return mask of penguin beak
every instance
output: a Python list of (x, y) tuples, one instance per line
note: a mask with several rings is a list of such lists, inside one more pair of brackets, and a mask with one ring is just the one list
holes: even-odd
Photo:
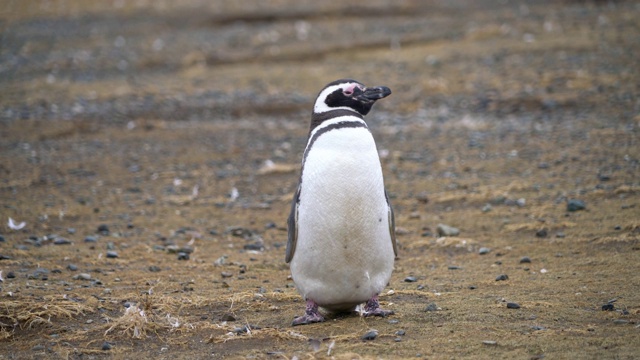
[(358, 96), (359, 100), (368, 102), (372, 101), (376, 101), (380, 99), (384, 98), (390, 95), (392, 91), (388, 87), (382, 86), (376, 87), (369, 87), (365, 88), (364, 92)]

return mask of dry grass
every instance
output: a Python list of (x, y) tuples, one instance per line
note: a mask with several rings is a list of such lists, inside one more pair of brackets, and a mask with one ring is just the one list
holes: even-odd
[(22, 329), (31, 329), (40, 325), (51, 324), (53, 319), (65, 317), (71, 318), (88, 313), (94, 312), (94, 307), (81, 302), (69, 299), (66, 295), (49, 295), (38, 299), (30, 298), (20, 298), (16, 300), (3, 300), (0, 304), (0, 339), (11, 337), (12, 329), (19, 327)]

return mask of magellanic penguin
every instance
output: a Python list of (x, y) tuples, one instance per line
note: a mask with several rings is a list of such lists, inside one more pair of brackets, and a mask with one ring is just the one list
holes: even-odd
[(303, 156), (301, 173), (288, 220), (288, 239), (285, 261), (289, 263), (293, 281), (306, 302), (305, 314), (294, 319), (293, 326), (325, 321), (318, 307), (334, 312), (350, 311), (365, 302), (364, 316), (387, 316), (394, 312), (380, 309), (378, 295), (389, 282), (397, 253), (395, 237), (394, 214), (384, 187), (382, 170), (375, 142), (364, 119), (376, 101), (391, 95), (391, 90), (386, 86), (366, 87), (356, 80), (340, 79), (326, 85), (315, 101), (307, 144)]

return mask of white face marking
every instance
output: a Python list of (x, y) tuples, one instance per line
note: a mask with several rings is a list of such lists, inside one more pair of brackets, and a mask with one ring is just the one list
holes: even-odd
[(330, 86), (324, 89), (318, 96), (314, 105), (314, 113), (323, 113), (328, 111), (340, 109), (354, 110), (348, 107), (330, 107), (324, 102), (328, 95), (341, 88), (346, 95), (353, 94), (353, 90), (357, 87), (363, 88), (361, 84), (351, 82), (342, 84)]

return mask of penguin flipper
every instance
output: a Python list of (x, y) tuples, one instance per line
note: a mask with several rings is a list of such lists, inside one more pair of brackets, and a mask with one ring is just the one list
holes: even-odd
[(300, 186), (298, 186), (297, 190), (291, 204), (291, 211), (287, 221), (288, 227), (288, 240), (286, 250), (285, 262), (288, 263), (292, 260), (296, 248), (298, 231), (298, 208), (300, 196)]
[(395, 229), (395, 218), (393, 209), (389, 201), (389, 198), (387, 193), (385, 189), (385, 196), (387, 204), (388, 210), (388, 214), (389, 232), (393, 247), (394, 255), (396, 257), (398, 256)]

